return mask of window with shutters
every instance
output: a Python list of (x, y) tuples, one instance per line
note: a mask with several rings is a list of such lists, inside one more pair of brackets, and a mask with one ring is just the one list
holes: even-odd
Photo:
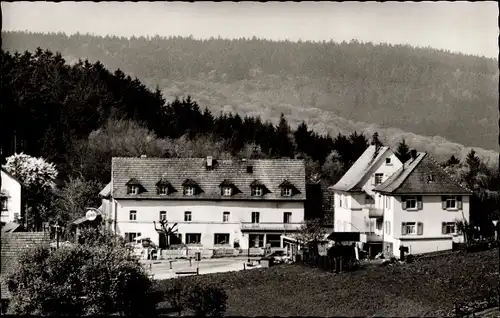
[(415, 197), (407, 197), (406, 200), (406, 209), (409, 210), (416, 210), (417, 208), (417, 198)]
[(412, 235), (417, 234), (417, 226), (416, 222), (405, 222), (407, 223), (403, 223), (402, 230), (402, 235)]
[(387, 210), (388, 209), (390, 209), (391, 197), (389, 196), (385, 196), (385, 201)]
[(457, 208), (457, 204), (456, 197), (448, 197), (446, 200), (446, 209), (455, 209)]
[(391, 222), (389, 221), (385, 221), (385, 233), (389, 235), (391, 234)]
[(375, 182), (375, 185), (380, 185), (382, 183), (383, 175), (382, 173), (376, 173), (374, 178)]
[(339, 195), (338, 197), (339, 201), (339, 207), (340, 207), (344, 206), (342, 204), (343, 195)]
[(456, 234), (456, 224), (453, 222), (443, 222), (442, 225), (442, 233), (445, 234)]
[(423, 235), (423, 223), (421, 222), (403, 222), (402, 225), (401, 231), (401, 235)]

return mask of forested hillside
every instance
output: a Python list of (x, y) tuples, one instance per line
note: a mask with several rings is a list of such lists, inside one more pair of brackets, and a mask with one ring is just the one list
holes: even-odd
[[(39, 228), (43, 222), (60, 218), (70, 221), (82, 215), (74, 206), (87, 206), (96, 200), (97, 194), (110, 179), (111, 158), (117, 156), (184, 157), (203, 157), (211, 155), (217, 158), (305, 158), (307, 182), (333, 185), (370, 144), (384, 144), (376, 132), (368, 135), (354, 131), (345, 134), (327, 135), (315, 133), (304, 121), (295, 128), (290, 126), (286, 115), (280, 114), (279, 119), (273, 122), (245, 114), (213, 113), (188, 96), (167, 103), (160, 90), (151, 90), (138, 79), (134, 79), (120, 70), (110, 71), (99, 62), (82, 61), (69, 65), (59, 53), (38, 49), (32, 52), (18, 53), (0, 52), (0, 97), (1, 121), (0, 130), (2, 155), (6, 157), (21, 152), (55, 164), (53, 175), (58, 174), (59, 188), (43, 194), (43, 201), (39, 192), (24, 192), (35, 204), (30, 207), (29, 222)], [(479, 202), (497, 207), (498, 196), (490, 196), (490, 190), (496, 189), (498, 182), (498, 166), (491, 167), (471, 150), (463, 161), (448, 154), (443, 164), (450, 173), (476, 191)], [(409, 153), (408, 144), (399, 136), (398, 147), (393, 148), (402, 161), (407, 160)]]
[[(277, 121), (283, 111), (294, 128), (304, 118), (309, 126), (319, 133), (349, 133), (355, 130), (371, 133), (376, 129), (388, 144), (394, 146), (405, 130), (408, 143), (415, 147), (442, 155), (454, 153), (462, 157), (469, 151), (458, 144), (498, 151), (498, 68), (496, 60), (450, 53), (438, 50), (397, 45), (373, 45), (369, 43), (301, 42), (275, 42), (256, 38), (235, 40), (218, 39), (202, 40), (178, 37), (122, 38), (84, 35), (44, 34), (20, 32), (3, 32), (3, 48), (10, 51), (34, 50), (37, 46), (59, 52), (71, 63), (76, 63), (79, 58), (87, 58), (91, 61), (100, 61), (109, 69), (119, 68), (153, 88), (157, 85), (169, 101), (175, 96), (191, 96), (216, 114), (221, 110), (250, 114)], [(497, 155), (477, 150), (480, 155), (493, 157)], [(416, 135), (443, 136), (427, 138)]]

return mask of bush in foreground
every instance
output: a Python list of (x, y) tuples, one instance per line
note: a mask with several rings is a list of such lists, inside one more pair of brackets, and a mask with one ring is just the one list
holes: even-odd
[(19, 315), (111, 315), (115, 314), (134, 315), (153, 314), (157, 300), (151, 292), (151, 282), (145, 270), (137, 260), (130, 257), (127, 248), (119, 244), (112, 244), (113, 248), (107, 245), (83, 244), (51, 250), (47, 247), (37, 247), (32, 249), (20, 256), (18, 270), (9, 276), (8, 281), (9, 288), (13, 295), (7, 313)]

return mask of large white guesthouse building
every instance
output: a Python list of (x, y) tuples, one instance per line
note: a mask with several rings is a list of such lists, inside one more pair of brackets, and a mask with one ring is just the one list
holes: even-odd
[(305, 168), (303, 160), (285, 159), (270, 160), (266, 159), (218, 160), (212, 157), (202, 158), (155, 158), (120, 157), (112, 159), (112, 180), (101, 193), (103, 199), (102, 212), (114, 231), (130, 241), (139, 236), (148, 237), (162, 248), (162, 242), (152, 222), (167, 219), (169, 224), (178, 223), (178, 238), (182, 243), (201, 245), (210, 248), (221, 246), (246, 248), (251, 247), (264, 247), (268, 242), (273, 247), (283, 247), (282, 235), (297, 231), (304, 220), (304, 204), (306, 199)]

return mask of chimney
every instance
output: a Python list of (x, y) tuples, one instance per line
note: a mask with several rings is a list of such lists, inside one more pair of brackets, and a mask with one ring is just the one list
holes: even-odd
[(207, 156), (206, 159), (206, 163), (207, 167), (212, 167), (213, 159), (213, 157), (211, 156)]
[(411, 157), (414, 161), (415, 160), (417, 156), (417, 151), (415, 149), (411, 149), (410, 151)]

